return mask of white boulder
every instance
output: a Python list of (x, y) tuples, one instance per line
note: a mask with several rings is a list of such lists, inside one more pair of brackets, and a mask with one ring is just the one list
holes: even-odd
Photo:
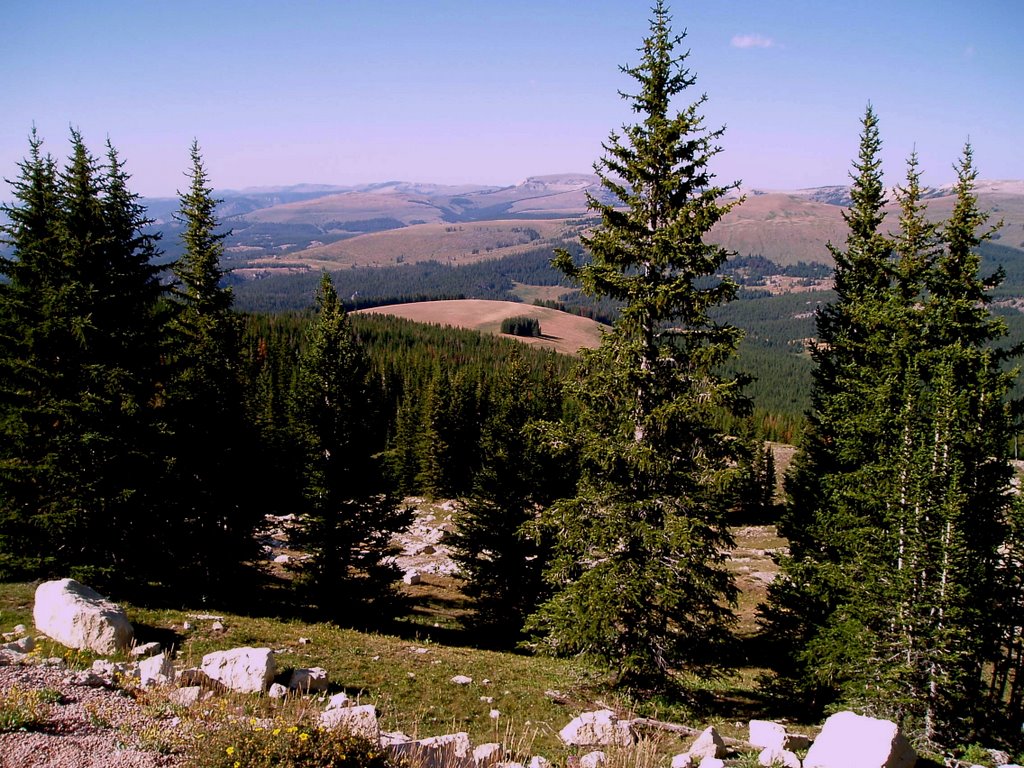
[(276, 671), (276, 667), (273, 652), (268, 648), (243, 647), (208, 654), (203, 657), (201, 669), (209, 678), (236, 692), (251, 693), (264, 691), (273, 681)]
[(470, 677), (465, 675), (455, 675), (449, 681), (457, 685), (467, 685), (471, 684), (474, 680)]
[(151, 642), (134, 646), (130, 652), (130, 656), (137, 658), (145, 658), (153, 656), (160, 653), (162, 649), (159, 642)]
[(501, 744), (492, 742), (480, 745), (474, 748), (473, 753), (473, 760), (475, 768), (491, 768), (497, 764), (501, 759), (503, 755), (503, 749)]
[(160, 686), (170, 684), (175, 678), (175, 671), (171, 658), (164, 652), (140, 661), (138, 665), (139, 678), (141, 687)]
[(606, 709), (583, 713), (574, 719), (559, 732), (560, 739), (567, 744), (576, 746), (607, 745), (630, 746), (634, 741), (629, 721), (620, 721), (612, 711)]
[(268, 696), (272, 699), (280, 700), (285, 698), (288, 693), (288, 687), (276, 682), (271, 684), (268, 690)]
[(786, 728), (782, 725), (771, 721), (751, 720), (749, 724), (749, 736), (748, 740), (751, 745), (762, 748), (783, 749), (785, 745), (786, 735)]
[(35, 592), (34, 621), (37, 629), (45, 635), (67, 647), (104, 654), (114, 653), (127, 649), (131, 646), (134, 634), (132, 626), (123, 610), (90, 588), (71, 579), (62, 579), (41, 583)]
[(607, 759), (605, 752), (596, 750), (585, 754), (580, 757), (579, 762), (580, 768), (599, 768), (604, 765)]
[(354, 734), (360, 735), (372, 741), (378, 741), (380, 737), (380, 731), (377, 712), (372, 704), (352, 707), (344, 707), (329, 709), (321, 713), (319, 721), (321, 726), (328, 729), (342, 729)]
[(329, 683), (327, 671), (319, 667), (303, 668), (294, 670), (289, 681), (288, 688), (306, 693), (315, 693), (326, 692)]
[(474, 759), (472, 745), (467, 732), (451, 734), (391, 745), (389, 749), (398, 759), (421, 768), (471, 768)]
[(804, 768), (911, 768), (917, 761), (917, 755), (894, 722), (861, 716), (849, 711), (844, 711), (830, 716), (826, 721), (820, 734), (811, 747), (803, 763)]
[(688, 753), (696, 759), (702, 760), (706, 757), (717, 758), (724, 758), (728, 753), (727, 747), (715, 728), (711, 725), (701, 733), (690, 746)]

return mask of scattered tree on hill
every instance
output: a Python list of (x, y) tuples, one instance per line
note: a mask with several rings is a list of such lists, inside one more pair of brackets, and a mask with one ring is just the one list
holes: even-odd
[(527, 316), (513, 316), (502, 320), (501, 327), (501, 333), (519, 336), (530, 337), (537, 337), (541, 336), (541, 327), (538, 319)]
[(731, 280), (709, 281), (729, 254), (722, 248), (704, 243), (703, 236), (735, 203), (720, 203), (730, 188), (715, 185), (708, 167), (722, 130), (707, 130), (699, 113), (704, 97), (673, 115), (670, 101), (695, 83), (677, 48), (684, 36), (673, 36), (665, 3), (658, 0), (639, 66), (622, 68), (635, 82), (636, 92), (625, 97), (642, 120), (611, 135), (596, 169), (614, 205), (590, 198), (590, 207), (600, 215), (600, 225), (584, 242), (593, 262), (579, 267), (564, 251), (554, 261), (560, 269), (579, 280), (586, 294), (624, 301), (621, 315), (598, 349), (584, 354), (568, 388), (577, 415), (552, 437), (556, 444), (568, 444), (577, 452), (581, 475), (573, 496), (556, 501), (544, 514), (556, 546), (547, 576), (553, 594), (530, 620), (540, 648), (559, 654), (587, 654), (615, 669), (624, 685), (661, 686), (685, 665), (715, 664), (709, 649), (727, 640), (736, 592), (722, 555), (731, 540), (724, 518), (733, 500), (736, 444), (716, 427), (716, 414), (741, 406), (738, 382), (715, 374), (735, 351), (740, 333), (709, 321), (708, 310), (732, 298), (737, 288)]
[(317, 298), (318, 313), (308, 330), (306, 344), (299, 360), (297, 384), (293, 405), (294, 426), (304, 451), (305, 501), (292, 544), (312, 557), (299, 565), (300, 580), (309, 601), (328, 616), (358, 622), (376, 621), (392, 615), (399, 603), (395, 586), (401, 575), (390, 556), (395, 554), (390, 537), (408, 526), (412, 512), (400, 506), (384, 479), (373, 451), (373, 437), (368, 408), (367, 363), (363, 349), (354, 335), (328, 274), (324, 272)]

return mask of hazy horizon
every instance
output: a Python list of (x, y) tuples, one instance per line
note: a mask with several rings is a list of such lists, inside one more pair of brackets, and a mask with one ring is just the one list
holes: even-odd
[[(108, 136), (126, 161), (134, 190), (148, 197), (169, 197), (185, 186), (189, 143), (198, 138), (214, 188), (229, 190), (304, 183), (344, 186), (397, 180), (423, 183), (510, 186), (529, 176), (590, 172), (609, 133), (633, 117), (616, 92), (631, 88), (618, 66), (636, 64), (649, 17), (648, 0), (595, 0), (584, 8), (567, 0), (532, 0), (499, 6), (462, 0), (277, 4), (208, 4), (185, 0), (172, 6), (112, 0), (88, 4), (60, 1), (11, 6), (0, 34), (0, 61), (7, 76), (5, 115), (0, 125), (0, 177), (14, 179), (33, 123), (54, 155), (65, 156), (69, 126), (77, 126), (97, 154)], [(727, 127), (714, 168), (722, 182), (741, 181), (745, 188), (798, 189), (847, 183), (864, 107), (871, 101), (880, 119), (887, 184), (899, 183), (908, 153), (917, 147), (926, 185), (948, 184), (965, 140), (972, 141), (979, 175), (987, 179), (1024, 179), (1024, 102), (1018, 73), (1024, 6), (1015, 0), (996, 0), (966, 11), (951, 0), (868, 1), (853, 7), (799, 0), (784, 3), (737, 0), (731, 3), (671, 3), (675, 30), (687, 30), (688, 65), (698, 79), (677, 108), (706, 93), (705, 125)]]

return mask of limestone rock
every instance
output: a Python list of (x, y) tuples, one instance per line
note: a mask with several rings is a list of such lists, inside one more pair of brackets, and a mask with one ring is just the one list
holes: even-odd
[(473, 751), (473, 761), (476, 768), (491, 768), (498, 763), (503, 755), (503, 747), (498, 743), (491, 742), (477, 746)]
[(696, 739), (691, 745), (688, 751), (695, 759), (702, 759), (706, 757), (719, 758), (723, 758), (727, 755), (728, 751), (724, 742), (721, 737), (713, 726), (708, 726)]
[(166, 685), (175, 679), (175, 672), (172, 661), (167, 653), (161, 653), (155, 656), (140, 661), (138, 665), (140, 684), (143, 688), (157, 685)]
[(245, 693), (263, 692), (273, 680), (276, 670), (275, 660), (270, 648), (261, 648), (243, 647), (204, 655), (201, 667), (203, 672), (211, 679), (222, 684), (232, 691)]
[(188, 686), (190, 687), (179, 688), (172, 691), (168, 694), (168, 700), (173, 704), (182, 707), (189, 707), (194, 705), (199, 702), (202, 695), (202, 688), (199, 686)]
[(695, 760), (691, 754), (687, 752), (688, 753), (676, 754), (671, 761), (671, 768), (694, 768)]
[(403, 574), (403, 582), (408, 585), (419, 585), (422, 581), (422, 576), (418, 571), (414, 570), (409, 570)]
[(282, 699), (286, 697), (288, 693), (288, 688), (282, 684), (274, 682), (276, 683), (271, 684), (268, 690), (268, 696), (273, 699)]
[(699, 763), (698, 768), (725, 768), (725, 762), (721, 759), (707, 754)]
[(532, 756), (527, 768), (551, 768), (551, 762), (542, 756)]
[(463, 732), (392, 745), (388, 748), (396, 757), (420, 768), (470, 768), (473, 762), (473, 750), (468, 734)]
[(329, 709), (321, 713), (319, 721), (321, 726), (330, 729), (342, 729), (354, 734), (360, 735), (373, 741), (378, 741), (380, 737), (380, 732), (376, 709), (372, 704), (359, 706)]
[(302, 668), (294, 670), (289, 681), (288, 688), (292, 690), (297, 690), (306, 693), (316, 693), (325, 692), (328, 687), (328, 675), (325, 669), (318, 667), (312, 668)]
[(751, 720), (749, 724), (749, 736), (748, 740), (751, 745), (764, 749), (768, 748), (781, 750), (785, 747), (786, 729), (783, 725), (771, 721)]
[(0, 650), (8, 651), (20, 654), (26, 654), (32, 651), (35, 647), (35, 640), (30, 636), (26, 636), (0, 646)]
[(34, 621), (37, 629), (45, 635), (67, 647), (104, 654), (118, 652), (130, 647), (134, 634), (132, 626), (123, 610), (90, 588), (71, 579), (63, 579), (41, 583), (35, 592)]
[(628, 746), (633, 743), (633, 735), (628, 721), (620, 721), (612, 711), (607, 709), (591, 712), (585, 712), (573, 720), (559, 732), (559, 738), (568, 745), (584, 746), (595, 745), (611, 745)]
[(161, 646), (159, 642), (151, 642), (140, 645), (137, 645), (131, 649), (130, 656), (137, 658), (147, 658), (155, 655), (161, 652)]
[(910, 768), (916, 763), (917, 755), (894, 722), (861, 716), (845, 710), (831, 716), (826, 721), (820, 734), (811, 747), (804, 761), (804, 768)]
[(330, 697), (325, 708), (328, 710), (349, 706), (350, 702), (348, 695), (344, 692), (340, 692)]
[(456, 675), (449, 680), (456, 685), (468, 685), (474, 681), (471, 677), (463, 675)]
[(593, 751), (579, 757), (579, 768), (599, 768), (606, 763), (606, 754), (602, 751)]

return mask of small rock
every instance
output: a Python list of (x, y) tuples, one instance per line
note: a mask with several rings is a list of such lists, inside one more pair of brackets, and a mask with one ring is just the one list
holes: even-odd
[(671, 761), (671, 768), (693, 768), (695, 761), (693, 756), (688, 753), (674, 755)]
[(184, 621), (182, 625), (183, 632), (184, 631), (188, 631), (192, 629), (192, 625), (189, 621)]
[(473, 681), (471, 677), (463, 675), (456, 675), (449, 680), (456, 685), (470, 685)]
[(298, 644), (301, 645), (307, 645), (311, 644), (311, 640), (309, 638), (303, 637), (299, 637), (298, 640)]
[(291, 560), (290, 555), (282, 554), (274, 557), (273, 562), (277, 564), (288, 564)]
[(22, 654), (26, 654), (33, 650), (35, 646), (35, 642), (31, 636), (26, 636), (19, 639), (0, 646), (0, 649)]
[(158, 685), (166, 685), (175, 679), (175, 674), (173, 664), (168, 654), (161, 653), (155, 656), (140, 661), (138, 665), (140, 684), (143, 688)]
[(542, 756), (533, 756), (528, 764), (528, 768), (550, 768), (551, 764), (549, 760)]
[(596, 750), (583, 755), (579, 759), (579, 768), (599, 768), (607, 761), (606, 754), (602, 751)]
[(360, 735), (373, 741), (379, 740), (380, 733), (376, 710), (373, 705), (361, 705), (363, 706), (336, 708), (324, 711), (320, 716), (319, 721), (320, 725), (325, 728), (340, 728), (345, 729), (352, 733)]
[(168, 694), (168, 700), (173, 704), (180, 707), (189, 707), (198, 703), (202, 695), (202, 688), (198, 686), (187, 686), (189, 687), (179, 688), (172, 691)]
[(306, 669), (295, 669), (292, 674), (288, 685), (289, 689), (296, 690), (307, 693), (316, 693), (325, 692), (328, 687), (328, 675), (326, 670), (318, 667)]
[(477, 768), (489, 768), (499, 762), (504, 753), (501, 745), (497, 743), (487, 743), (477, 746), (473, 751), (473, 762)]
[(18, 624), (13, 627), (13, 632), (15, 636), (18, 636), (27, 634), (27, 627), (23, 624)]
[(350, 702), (348, 695), (343, 692), (341, 692), (330, 697), (325, 708), (327, 710), (336, 709), (348, 706)]
[(161, 649), (161, 644), (158, 642), (152, 642), (138, 645), (131, 649), (130, 656), (138, 658), (146, 658), (160, 653)]
[(286, 697), (288, 693), (288, 688), (282, 684), (274, 682), (268, 689), (268, 696), (273, 699), (282, 699)]
[(479, 699), (481, 702), (489, 704), (493, 704), (494, 702), (494, 697), (488, 696), (481, 696)]
[(408, 585), (419, 585), (422, 581), (422, 576), (417, 570), (409, 570), (403, 576), (403, 582)]
[(73, 674), (70, 678), (71, 685), (87, 687), (101, 687), (106, 684), (104, 679), (91, 670), (84, 670)]
[(725, 764), (722, 759), (708, 755), (703, 758), (699, 764), (698, 768), (725, 768)]
[(225, 632), (225, 627), (222, 622), (218, 620), (213, 622), (211, 626), (211, 630), (215, 632)]
[(696, 758), (703, 758), (707, 757), (722, 758), (726, 756), (728, 752), (725, 744), (721, 737), (713, 726), (708, 726), (697, 738), (691, 745), (688, 752)]

